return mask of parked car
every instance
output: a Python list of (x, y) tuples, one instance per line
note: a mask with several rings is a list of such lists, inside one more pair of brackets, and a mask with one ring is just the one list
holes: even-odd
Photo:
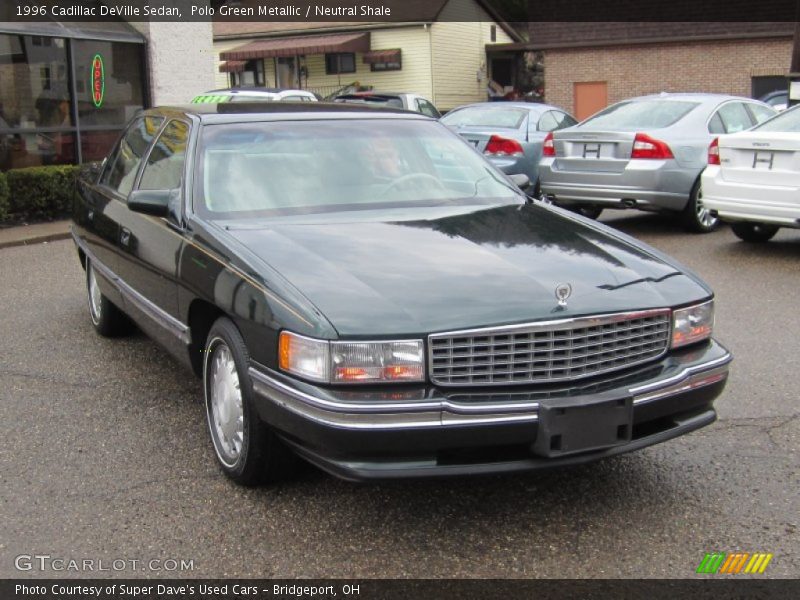
[(788, 97), (788, 92), (787, 88), (782, 90), (777, 90), (769, 93), (759, 98), (759, 100), (769, 105), (778, 111), (783, 111), (787, 109), (789, 100)]
[(403, 109), (426, 115), (435, 118), (439, 118), (441, 114), (431, 101), (421, 96), (410, 93), (367, 91), (337, 95), (334, 99), (334, 102), (354, 103)]
[(487, 102), (463, 106), (448, 113), (440, 120), (481, 152), (498, 168), (508, 174), (526, 174), (533, 183), (534, 196), (538, 195), (538, 164), (541, 159), (543, 142), (549, 132), (575, 125), (578, 121), (560, 108), (544, 104), (517, 102)]
[(130, 318), (202, 377), (210, 439), (222, 471), (244, 485), (280, 476), (290, 464), (287, 446), (328, 472), (351, 479), (506, 472), (580, 463), (639, 449), (692, 431), (715, 421), (714, 401), (725, 385), (731, 355), (712, 338), (714, 297), (711, 288), (665, 255), (603, 225), (528, 198), (508, 178), (436, 120), (408, 112), (321, 103), (248, 105), (236, 103), (147, 110), (133, 120), (103, 164), (86, 166), (79, 176), (72, 232), (85, 273), (89, 316), (100, 335), (119, 335)]
[(742, 240), (750, 242), (765, 242), (772, 238), (781, 227), (800, 228), (800, 106), (797, 106), (746, 132), (721, 136), (712, 142), (709, 149), (708, 166), (702, 177), (705, 206), (724, 221), (730, 222), (734, 233)]
[(594, 207), (598, 212), (604, 208), (633, 208), (648, 211), (668, 211), (681, 214), (688, 229), (697, 232), (710, 232), (719, 222), (703, 204), (699, 177), (706, 165), (708, 145), (716, 135), (746, 130), (774, 115), (774, 109), (759, 101), (731, 96), (708, 94), (660, 94), (629, 99), (611, 106), (575, 126), (549, 134), (544, 143), (544, 156), (539, 167), (542, 192), (558, 204)]
[(213, 90), (194, 97), (192, 103), (251, 102), (287, 101), (292, 102), (318, 102), (318, 98), (314, 93), (306, 90), (251, 87), (245, 88), (233, 88)]

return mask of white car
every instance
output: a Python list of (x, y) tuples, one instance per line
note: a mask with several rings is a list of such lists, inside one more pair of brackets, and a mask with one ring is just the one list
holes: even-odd
[(702, 194), (705, 207), (724, 221), (731, 222), (734, 233), (741, 239), (750, 242), (765, 242), (772, 238), (781, 227), (800, 228), (800, 105), (782, 113), (748, 131), (719, 137), (712, 142), (709, 148), (708, 166), (702, 176)]
[(229, 88), (210, 91), (194, 97), (192, 103), (250, 102), (267, 102), (276, 101), (299, 102), (315, 102), (319, 100), (314, 93), (306, 90), (292, 89), (262, 88)]

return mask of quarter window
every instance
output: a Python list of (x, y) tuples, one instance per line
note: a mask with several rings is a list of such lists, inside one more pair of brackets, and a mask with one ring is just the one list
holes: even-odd
[(172, 120), (163, 130), (150, 154), (138, 189), (151, 190), (167, 190), (179, 188), (181, 184), (184, 167), (186, 147), (189, 134), (189, 125), (181, 121)]
[(429, 102), (424, 99), (419, 98), (416, 100), (417, 108), (418, 112), (425, 115), (435, 118), (439, 118), (441, 116), (437, 109)]
[(143, 156), (157, 133), (163, 121), (163, 117), (144, 117), (136, 120), (128, 130), (120, 142), (117, 149), (109, 162), (101, 179), (101, 183), (115, 190), (123, 196), (127, 196), (131, 190)]

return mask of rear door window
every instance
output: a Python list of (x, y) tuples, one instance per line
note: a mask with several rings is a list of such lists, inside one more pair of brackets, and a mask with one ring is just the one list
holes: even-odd
[(725, 133), (734, 133), (746, 130), (753, 126), (753, 122), (743, 103), (739, 102), (729, 102), (718, 109), (718, 113), (725, 127)]
[(120, 142), (115, 154), (107, 164), (106, 169), (102, 175), (100, 183), (116, 191), (125, 197), (130, 193), (144, 155), (152, 142), (163, 121), (163, 117), (141, 117), (134, 121)]

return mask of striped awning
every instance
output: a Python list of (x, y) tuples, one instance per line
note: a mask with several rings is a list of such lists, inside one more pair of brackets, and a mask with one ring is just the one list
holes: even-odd
[(220, 64), (219, 69), (220, 72), (235, 73), (243, 72), (245, 69), (246, 61), (227, 61)]
[(365, 64), (388, 63), (399, 63), (401, 60), (401, 49), (389, 49), (385, 50), (373, 50), (364, 54), (363, 57), (363, 61)]
[(219, 58), (224, 61), (237, 61), (275, 57), (289, 57), (299, 55), (309, 55), (330, 53), (353, 52), (370, 52), (370, 33), (353, 33), (257, 40), (221, 53)]

